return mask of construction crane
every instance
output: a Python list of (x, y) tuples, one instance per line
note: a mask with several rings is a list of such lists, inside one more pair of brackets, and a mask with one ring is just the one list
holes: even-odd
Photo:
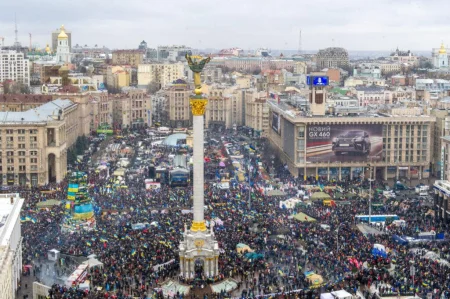
[(5, 38), (4, 37), (0, 37), (0, 38), (2, 41), (2, 47), (4, 47), (4, 42)]
[(33, 51), (32, 50), (32, 35), (33, 34), (29, 33), (29, 52)]

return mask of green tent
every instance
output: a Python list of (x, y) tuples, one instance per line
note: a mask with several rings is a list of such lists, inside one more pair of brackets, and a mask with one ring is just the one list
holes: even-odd
[(61, 203), (62, 202), (57, 200), (51, 199), (50, 200), (44, 201), (39, 202), (36, 206), (41, 209), (46, 208), (50, 208), (56, 205), (60, 205)]
[(294, 215), (293, 218), (301, 222), (314, 222), (317, 220), (301, 212), (299, 213)]
[(311, 200), (315, 201), (331, 199), (331, 196), (328, 194), (324, 192), (316, 192), (312, 194), (311, 199)]

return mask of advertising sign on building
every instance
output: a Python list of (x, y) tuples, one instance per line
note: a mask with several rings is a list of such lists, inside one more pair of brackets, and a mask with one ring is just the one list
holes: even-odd
[(360, 161), (374, 162), (382, 160), (382, 125), (364, 125), (358, 124), (352, 125), (312, 125), (307, 127), (307, 145), (306, 154), (308, 162), (341, 162)]
[(329, 81), (329, 80), (328, 76), (307, 76), (307, 85), (318, 86), (327, 86)]
[(272, 126), (273, 130), (277, 132), (277, 134), (280, 134), (280, 117), (278, 113), (272, 112)]

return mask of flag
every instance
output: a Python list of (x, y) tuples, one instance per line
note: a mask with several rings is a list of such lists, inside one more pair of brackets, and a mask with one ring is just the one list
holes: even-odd
[(86, 242), (86, 245), (90, 247), (92, 244), (90, 242)]
[(132, 249), (131, 254), (133, 257), (136, 253), (136, 250), (134, 249)]
[(100, 238), (100, 241), (104, 243), (104, 242), (108, 242), (108, 240), (103, 238)]

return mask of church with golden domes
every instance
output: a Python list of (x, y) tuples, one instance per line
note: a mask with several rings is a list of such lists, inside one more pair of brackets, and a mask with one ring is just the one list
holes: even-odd
[(442, 43), (437, 53), (436, 54), (434, 50), (433, 53), (433, 66), (438, 69), (443, 68), (448, 68), (449, 66), (449, 60), (446, 47), (445, 48), (444, 43)]
[(57, 62), (66, 64), (71, 63), (70, 50), (68, 36), (65, 31), (64, 25), (62, 25), (60, 29), (60, 32), (57, 38), (56, 63)]

